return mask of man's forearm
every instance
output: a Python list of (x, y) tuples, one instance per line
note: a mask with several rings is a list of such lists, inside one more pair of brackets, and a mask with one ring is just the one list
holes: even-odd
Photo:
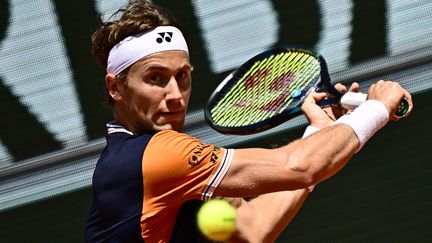
[(274, 242), (280, 234), (286, 227), (296, 214), (304, 202), (309, 193), (309, 189), (301, 189), (293, 191), (284, 191), (265, 194), (259, 196), (247, 202), (245, 200), (237, 210), (237, 222), (238, 234), (232, 238), (233, 242)]
[(287, 146), (280, 148), (285, 155), (286, 153), (286, 159), (289, 169), (293, 171), (304, 174), (305, 186), (316, 184), (334, 174), (344, 166), (353, 155), (359, 146), (359, 142), (356, 136), (350, 127), (341, 124), (325, 128), (303, 139), (294, 142)]
[[(388, 111), (381, 102), (374, 100), (369, 100), (365, 102), (349, 115), (345, 115), (341, 117), (336, 121), (335, 125), (327, 127), (297, 142), (297, 146), (286, 146), (286, 153), (289, 157), (287, 159), (290, 167), (295, 171), (304, 172), (307, 180), (311, 180), (311, 183), (317, 183), (331, 176), (341, 169), (352, 156), (356, 152), (382, 127), (388, 122), (389, 116)], [(290, 152), (295, 155), (290, 155)]]

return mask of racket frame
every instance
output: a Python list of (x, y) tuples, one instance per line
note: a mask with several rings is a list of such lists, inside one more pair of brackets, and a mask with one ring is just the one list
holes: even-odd
[[(258, 133), (269, 129), (279, 125), (297, 116), (302, 114), (301, 107), (305, 98), (310, 92), (315, 91), (326, 92), (333, 96), (327, 100), (322, 106), (334, 104), (339, 102), (341, 95), (331, 84), (330, 77), (325, 59), (315, 51), (309, 48), (300, 46), (279, 46), (261, 53), (253, 57), (229, 74), (217, 87), (210, 97), (205, 107), (204, 112), (205, 118), (208, 124), (215, 130), (221, 133), (226, 134), (244, 135)], [(303, 52), (316, 58), (320, 64), (320, 74), (317, 79), (306, 92), (302, 91), (301, 95), (293, 99), (292, 103), (282, 112), (264, 120), (248, 125), (236, 127), (220, 126), (214, 123), (210, 111), (234, 86), (237, 81), (241, 79), (246, 72), (252, 67), (255, 62), (262, 60), (270, 56), (289, 51)]]

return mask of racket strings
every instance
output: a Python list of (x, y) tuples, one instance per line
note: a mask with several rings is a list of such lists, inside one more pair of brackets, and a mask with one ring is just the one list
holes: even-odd
[[(215, 107), (214, 110), (219, 108), (219, 114), (224, 114), (223, 118), (217, 115), (213, 118), (220, 124), (226, 126), (236, 126), (232, 123), (244, 124), (247, 123), (251, 120), (256, 119), (256, 110), (251, 108), (251, 106), (256, 107), (260, 106), (260, 103), (266, 102), (266, 100), (256, 99), (263, 90), (267, 89), (268, 83), (262, 79), (268, 78), (270, 73), (277, 62), (280, 61), (280, 58), (286, 56), (282, 54), (272, 55), (264, 59), (253, 64), (251, 68), (243, 75), (232, 89), (230, 93), (224, 97), (220, 104), (224, 104), (224, 107)], [(249, 107), (248, 109), (230, 109), (233, 107)], [(258, 102), (258, 104), (252, 104), (252, 102)]]
[[(274, 67), (271, 73), (275, 74), (274, 75), (261, 75), (266, 72), (261, 72), (260, 75), (256, 75), (255, 80), (256, 83), (261, 84), (260, 86), (267, 85), (263, 88), (258, 86), (251, 91), (269, 90), (268, 86), (273, 83), (268, 81), (274, 79), (275, 75), (280, 75), (280, 72), (274, 72), (274, 70), (280, 71), (293, 69), (294, 70), (298, 69), (298, 64), (302, 63), (304, 56), (302, 55), (280, 55), (274, 59), (273, 56), (255, 64), (243, 77), (250, 77), (251, 74), (258, 70), (261, 70), (271, 64)], [(223, 117), (218, 122), (225, 126), (240, 126), (248, 123), (252, 121), (258, 121), (264, 119), (273, 114), (265, 114), (268, 112), (262, 112), (258, 110), (254, 109), (243, 109), (244, 112), (238, 112), (233, 109), (236, 113), (229, 112)], [(235, 89), (235, 88), (231, 90), (234, 90), (238, 92), (232, 92), (231, 99), (227, 99), (233, 101), (241, 99), (248, 100), (258, 92), (242, 92), (245, 94), (239, 96), (241, 89)], [(280, 59), (278, 57), (286, 57), (289, 56), (291, 60), (289, 60), (288, 65), (285, 65), (284, 58)], [(257, 99), (263, 103), (268, 102), (268, 99)], [(264, 82), (260, 79), (267, 76), (267, 81), (268, 82)], [(283, 69), (279, 67), (279, 63), (284, 64)], [(281, 82), (276, 82), (276, 86), (281, 84)], [(239, 80), (240, 85), (244, 80)], [(230, 103), (224, 107), (230, 107)], [(268, 97), (274, 98), (271, 94)], [(259, 107), (263, 105), (259, 104), (260, 105), (254, 107)], [(224, 121), (231, 122), (228, 124)], [(277, 60), (276, 63), (272, 60)], [(277, 87), (276, 90), (277, 90), (281, 87)], [(280, 104), (280, 101), (276, 102)], [(221, 112), (227, 112), (226, 110)], [(252, 113), (251, 111), (256, 111)]]
[(211, 111), (212, 117), (215, 124), (228, 127), (237, 126), (242, 126), (261, 121), (280, 113), (289, 106), (293, 100), (292, 95), (297, 89), (302, 89), (310, 83), (311, 77), (318, 76), (320, 71), (319, 62), (315, 57), (301, 52), (287, 52), (272, 55), (253, 64), (226, 94)]
[[(280, 99), (276, 100), (279, 101), (268, 110), (273, 110), (275, 111), (267, 116), (270, 116), (282, 112), (293, 100), (291, 98), (295, 90), (304, 88), (302, 86), (306, 80), (310, 77), (311, 71), (316, 69), (318, 66), (311, 65), (311, 61), (316, 60), (307, 55), (302, 55), (302, 59), (298, 60), (295, 60), (296, 65), (288, 72), (289, 77), (285, 77), (290, 81), (289, 85), (283, 82), (277, 82), (279, 87), (277, 88), (281, 88)], [(284, 102), (285, 106), (279, 106)], [(296, 78), (296, 82), (294, 82), (293, 78)], [(285, 69), (282, 66), (281, 70)]]
[[(227, 96), (226, 105), (225, 107), (229, 108), (232, 103), (230, 102), (235, 102), (239, 100), (246, 103), (246, 104), (252, 101), (256, 101), (255, 98), (259, 96), (261, 91), (266, 89), (269, 84), (268, 82), (263, 82), (262, 78), (267, 78), (270, 76), (266, 73), (273, 73), (270, 69), (266, 69), (271, 65), (275, 66), (282, 61), (288, 56), (283, 54), (273, 55), (261, 61), (255, 63), (249, 71), (244, 74), (235, 87), (233, 87), (231, 95)], [(233, 114), (226, 115), (225, 118), (230, 118), (231, 121), (235, 121), (238, 117), (238, 121), (248, 122), (248, 120), (254, 119), (254, 115), (249, 113), (247, 117), (240, 112), (236, 112), (233, 116)], [(243, 85), (244, 81), (247, 84), (254, 83), (255, 87), (249, 90), (249, 92), (245, 92), (242, 87), (249, 87), (248, 85)], [(261, 99), (261, 103), (262, 103), (267, 101)], [(243, 111), (251, 111), (251, 109)], [(249, 80), (254, 80), (252, 82)], [(255, 74), (258, 72), (258, 75)], [(223, 122), (224, 120), (219, 121)]]
[[(253, 117), (249, 117), (248, 122), (256, 122), (261, 121), (265, 119), (281, 112), (280, 106), (285, 102), (288, 106), (292, 100), (287, 100), (290, 94), (290, 88), (296, 75), (295, 74), (302, 62), (304, 62), (306, 57), (305, 55), (288, 55), (294, 58), (287, 61), (288, 65), (275, 65), (274, 69), (276, 69), (275, 76), (269, 78), (267, 83), (271, 86), (265, 89), (271, 91), (271, 95), (263, 95), (261, 99), (264, 106), (261, 106), (260, 112), (259, 112)], [(267, 111), (262, 113), (261, 110)], [(244, 125), (243, 123), (238, 125)]]
[[(238, 82), (231, 88), (229, 93), (223, 97), (223, 99), (210, 111), (214, 114), (213, 119), (220, 124), (227, 125), (223, 123), (226, 121), (233, 121), (237, 119), (244, 120), (240, 118), (247, 118), (240, 112), (235, 112), (235, 109), (230, 109), (233, 107), (244, 107), (249, 105), (249, 103), (253, 97), (257, 96), (261, 86), (265, 84), (264, 82), (260, 82), (264, 76), (265, 72), (263, 72), (273, 61), (277, 56), (273, 55), (269, 57), (254, 63), (250, 69), (240, 78)], [(245, 88), (250, 90), (248, 92), (245, 91)], [(248, 110), (244, 109), (245, 112), (250, 111), (248, 108)]]
[[(297, 90), (309, 90), (310, 86), (315, 83), (317, 77), (318, 78), (320, 74), (320, 67), (319, 63), (315, 57), (308, 56), (307, 58), (298, 71), (296, 76), (297, 80), (292, 85), (288, 87), (290, 92), (289, 96), (285, 97), (290, 101), (294, 100), (292, 99), (293, 93)], [(279, 108), (279, 112), (285, 111), (291, 102), (286, 102), (285, 105)]]
[[(249, 92), (245, 92), (244, 95), (231, 97), (235, 100), (236, 99), (249, 100), (247, 101), (256, 103), (252, 106), (255, 108), (262, 107), (268, 102), (268, 99), (262, 99), (262, 91), (271, 89), (272, 83), (269, 81), (280, 75), (280, 68), (276, 68), (280, 65), (282, 65), (289, 56), (282, 53), (274, 56), (274, 58), (270, 58), (262, 68), (258, 65), (256, 70), (259, 74), (256, 81), (257, 85)], [(226, 125), (233, 126), (247, 124), (252, 121), (259, 120), (263, 118), (264, 112), (260, 112), (256, 109), (249, 109), (244, 111), (248, 114), (244, 114), (243, 112), (236, 112), (235, 117), (229, 116), (231, 122)], [(245, 76), (247, 81), (250, 77)], [(280, 87), (276, 87), (276, 89), (280, 89)], [(241, 89), (239, 92), (241, 93)]]
[[(288, 60), (289, 65), (278, 66), (276, 63), (274, 66), (277, 71), (272, 73), (276, 74), (271, 76), (268, 79), (273, 81), (265, 83), (270, 85), (270, 87), (266, 87), (266, 90), (272, 90), (274, 95), (267, 95), (262, 97), (268, 97), (268, 99), (261, 99), (265, 105), (260, 104), (261, 108), (254, 116), (246, 116), (245, 123), (234, 124), (234, 121), (227, 125), (239, 125), (239, 126), (251, 123), (252, 122), (258, 122), (280, 113), (282, 112), (284, 108), (288, 106), (292, 101), (290, 98), (294, 89), (299, 86), (295, 84), (302, 84), (304, 80), (300, 78), (301, 82), (293, 82), (293, 79), (300, 74), (302, 74), (301, 70), (305, 67), (310, 67), (308, 60), (312, 60), (305, 55), (290, 55), (290, 60)], [(261, 110), (267, 111), (263, 113)], [(278, 92), (273, 92), (275, 91), (280, 91)], [(281, 105), (286, 104), (283, 106)]]

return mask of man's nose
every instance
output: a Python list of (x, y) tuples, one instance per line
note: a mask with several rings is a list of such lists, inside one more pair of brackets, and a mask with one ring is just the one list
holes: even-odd
[(166, 95), (166, 99), (170, 101), (178, 101), (182, 99), (182, 94), (180, 90), (180, 88), (177, 81), (173, 76), (168, 83), (166, 87), (167, 88)]

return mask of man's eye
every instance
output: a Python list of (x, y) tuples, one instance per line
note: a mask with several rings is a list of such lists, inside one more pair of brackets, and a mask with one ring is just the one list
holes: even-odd
[(149, 81), (152, 83), (158, 84), (162, 82), (162, 78), (158, 75), (153, 75), (149, 77)]
[(183, 72), (179, 72), (177, 75), (177, 79), (181, 79), (179, 80), (184, 79), (187, 77), (187, 73), (182, 71)]

